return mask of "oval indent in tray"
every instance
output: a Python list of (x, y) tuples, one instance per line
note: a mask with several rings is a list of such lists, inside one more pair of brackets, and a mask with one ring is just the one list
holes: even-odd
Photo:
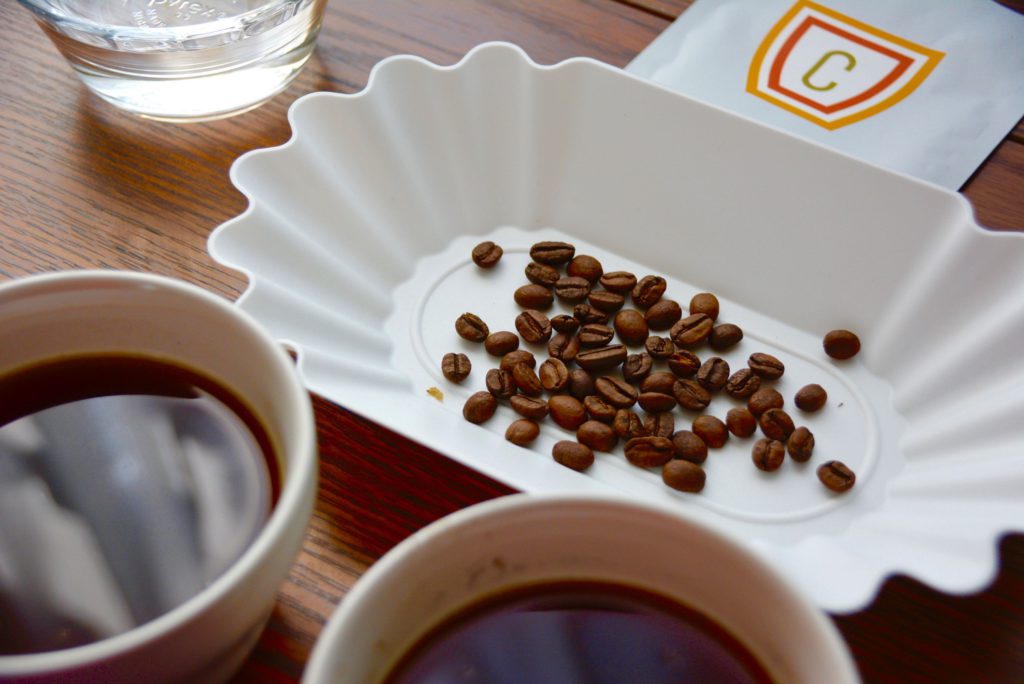
[[(749, 534), (781, 541), (796, 539), (811, 520), (816, 530), (841, 528), (863, 498), (877, 501), (884, 487), (884, 476), (875, 477), (882, 437), (879, 422), (893, 427), (885, 433), (889, 440), (898, 439), (901, 420), (891, 408), (889, 385), (863, 368), (857, 360), (837, 364), (823, 353), (820, 338), (756, 314), (724, 299), (718, 321), (738, 324), (744, 331), (744, 340), (729, 350), (715, 353), (706, 343), (692, 349), (703, 360), (715, 355), (725, 359), (733, 371), (746, 367), (750, 353), (765, 352), (781, 359), (787, 368), (781, 379), (763, 384), (777, 389), (786, 400), (785, 410), (815, 435), (814, 457), (803, 465), (788, 458), (782, 469), (769, 473), (755, 469), (750, 448), (761, 433), (745, 440), (731, 435), (724, 448), (708, 450), (706, 487), (700, 494), (684, 494), (667, 488), (661, 481), (660, 470), (635, 468), (625, 460), (621, 441), (612, 453), (598, 453), (595, 464), (582, 477), (593, 478), (615, 490), (647, 498), (677, 498), (715, 514), (750, 524)], [(486, 353), (482, 344), (469, 342), (456, 335), (453, 322), (465, 311), (480, 315), (492, 331), (515, 330), (514, 319), (523, 309), (513, 301), (513, 290), (529, 282), (524, 275), (530, 245), (540, 237), (574, 243), (578, 253), (597, 257), (608, 271), (627, 270), (642, 278), (652, 270), (597, 248), (576, 237), (550, 230), (532, 234), (506, 227), (486, 237), (503, 246), (505, 253), (497, 267), (487, 270), (477, 267), (468, 256), (480, 237), (455, 239), (444, 252), (426, 257), (417, 264), (414, 276), (395, 291), (396, 309), (385, 328), (394, 344), (393, 368), (413, 379), (414, 389), (431, 402), (424, 389), (435, 385), (445, 393), (443, 405), (453, 420), (462, 420), (462, 406), (470, 394), (484, 389), (485, 371), (498, 365), (499, 359)], [(576, 436), (546, 419), (539, 439), (527, 449), (503, 444), (513, 471), (518, 460), (539, 458), (549, 460), (554, 442)], [(834, 495), (817, 481), (815, 466), (831, 458), (843, 461), (857, 473), (857, 486), (850, 494)], [(819, 412), (805, 413), (794, 407), (793, 398), (800, 386), (818, 382), (828, 390), (828, 405)], [(462, 384), (450, 383), (440, 372), (440, 360), (446, 352), (466, 353), (474, 370)], [(670, 278), (664, 297), (678, 301), (684, 308), (701, 288)], [(519, 417), (505, 401), (493, 418), (480, 427), (502, 436), (508, 424)], [(746, 404), (720, 390), (704, 413), (724, 419), (728, 409)], [(698, 413), (675, 408), (676, 429), (688, 429)], [(520, 348), (533, 352), (538, 364), (548, 357), (546, 345), (521, 342)], [(572, 313), (572, 306), (558, 301), (546, 314)], [(514, 484), (528, 490), (543, 484), (513, 479)], [(886, 470), (891, 474), (901, 460), (896, 452)], [(617, 368), (599, 375), (622, 376)], [(666, 370), (664, 362), (655, 362), (655, 370)], [(630, 354), (644, 350), (631, 346)]]

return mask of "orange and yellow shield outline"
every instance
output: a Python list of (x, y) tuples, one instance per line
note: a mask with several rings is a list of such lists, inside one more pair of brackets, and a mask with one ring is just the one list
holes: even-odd
[[(748, 92), (829, 130), (833, 130), (870, 117), (904, 99), (922, 83), (944, 57), (944, 53), (924, 47), (808, 0), (798, 0), (768, 32), (756, 51), (749, 68), (746, 88)], [(780, 77), (785, 61), (799, 41), (812, 27), (817, 27), (891, 58), (896, 63), (891, 70), (868, 88), (842, 101), (826, 105), (783, 86)], [(788, 35), (769, 65), (764, 64), (768, 53), (791, 24), (802, 14), (804, 19)], [(917, 68), (913, 75), (881, 100), (861, 109), (856, 107), (884, 93), (913, 67), (917, 61)], [(849, 108), (854, 110), (848, 116), (830, 116)], [(864, 37), (864, 33), (877, 37), (877, 41)], [(766, 79), (761, 77), (766, 66), (769, 70)], [(924, 58), (916, 60), (905, 52)], [(850, 26), (861, 33), (851, 32)], [(907, 52), (897, 51), (897, 46)]]

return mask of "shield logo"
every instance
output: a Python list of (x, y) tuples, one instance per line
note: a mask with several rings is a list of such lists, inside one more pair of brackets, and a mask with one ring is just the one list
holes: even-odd
[(944, 53), (924, 47), (807, 0), (799, 1), (773, 26), (756, 51), (748, 72), (747, 91), (829, 130), (833, 130), (870, 117), (892, 106), (909, 95), (924, 81), (943, 57)]

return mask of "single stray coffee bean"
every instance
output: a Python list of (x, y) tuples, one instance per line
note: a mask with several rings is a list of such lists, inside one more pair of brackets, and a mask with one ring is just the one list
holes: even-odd
[(827, 355), (838, 360), (846, 360), (853, 357), (859, 352), (861, 345), (860, 341), (856, 334), (847, 330), (838, 329), (828, 332), (823, 339), (823, 347)]
[(552, 455), (555, 461), (564, 466), (577, 471), (583, 471), (590, 467), (594, 461), (594, 453), (589, 447), (574, 441), (563, 440), (556, 443), (552, 450)]
[(811, 458), (815, 443), (814, 436), (808, 428), (804, 427), (797, 427), (790, 435), (787, 442), (787, 449), (790, 456), (797, 462), (806, 462)]
[(506, 431), (505, 436), (506, 440), (516, 445), (525, 447), (534, 441), (539, 436), (539, 425), (532, 420), (524, 418), (517, 420), (510, 424)]
[(595, 451), (606, 452), (610, 452), (616, 445), (618, 441), (618, 436), (610, 425), (596, 420), (590, 420), (585, 422), (577, 429), (576, 436), (578, 442), (590, 448)]
[(808, 384), (801, 388), (796, 394), (793, 401), (800, 410), (808, 412), (814, 412), (820, 410), (825, 404), (827, 400), (827, 392), (821, 385), (815, 384)]
[(499, 331), (491, 333), (485, 338), (484, 343), (485, 350), (492, 355), (500, 357), (519, 348), (520, 340), (516, 334), (509, 331)]
[(693, 493), (699, 492), (704, 488), (706, 480), (706, 472), (699, 466), (686, 460), (674, 459), (664, 464), (662, 471), (662, 479), (665, 484), (673, 489), (684, 492)]
[(633, 438), (626, 442), (624, 449), (627, 460), (633, 465), (644, 468), (661, 466), (673, 458), (675, 451), (672, 441), (668, 438), (655, 436), (644, 436)]
[(851, 489), (854, 485), (856, 481), (856, 474), (842, 462), (834, 460), (830, 460), (820, 466), (817, 470), (817, 475), (822, 484), (830, 490), (839, 493), (845, 492)]
[(443, 376), (448, 380), (455, 383), (460, 383), (467, 378), (471, 371), (471, 362), (467, 355), (463, 353), (446, 353), (442, 359), (441, 368)]
[(671, 438), (676, 454), (677, 458), (682, 459), (697, 464), (704, 463), (708, 455), (708, 445), (697, 435), (693, 432), (688, 430), (681, 430), (674, 433)]
[(472, 251), (471, 256), (474, 263), (478, 266), (486, 269), (493, 268), (499, 261), (503, 254), (503, 249), (498, 245), (490, 241), (486, 241), (478, 244)]
[(484, 391), (480, 391), (475, 393), (468, 398), (463, 409), (463, 414), (466, 420), (473, 423), (478, 424), (485, 422), (493, 416), (497, 408), (497, 400), (491, 393)]
[(483, 342), (489, 334), (489, 330), (487, 324), (478, 316), (468, 312), (461, 315), (455, 322), (455, 328), (458, 335), (467, 341), (476, 342)]
[(738, 407), (733, 407), (727, 413), (725, 422), (728, 429), (732, 434), (738, 437), (744, 438), (752, 436), (756, 430), (758, 425), (757, 420), (752, 412), (747, 409)]
[(756, 467), (763, 471), (771, 472), (779, 469), (784, 461), (785, 453), (785, 445), (780, 441), (772, 439), (766, 437), (758, 440), (754, 445), (752, 451), (752, 459)]
[(555, 266), (569, 262), (575, 256), (575, 247), (569, 243), (554, 241), (543, 241), (534, 244), (530, 249), (530, 256), (535, 261), (541, 263)]

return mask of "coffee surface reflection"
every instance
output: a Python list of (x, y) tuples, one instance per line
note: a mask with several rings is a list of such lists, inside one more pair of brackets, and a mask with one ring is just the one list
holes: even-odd
[(234, 562), (258, 534), (277, 497), (278, 465), (264, 428), (242, 401), (220, 384), (193, 371), (158, 360), (129, 356), (93, 356), (50, 361), (0, 377), (0, 655), (42, 652), (78, 646), (121, 633), (164, 614), (200, 592)]
[(442, 623), (412, 647), (384, 681), (389, 684), (455, 683), (530, 684), (679, 684), (690, 681), (705, 684), (772, 684), (770, 676), (742, 642), (714, 620), (682, 604), (638, 588), (602, 582), (568, 581), (521, 587), (480, 601)]

